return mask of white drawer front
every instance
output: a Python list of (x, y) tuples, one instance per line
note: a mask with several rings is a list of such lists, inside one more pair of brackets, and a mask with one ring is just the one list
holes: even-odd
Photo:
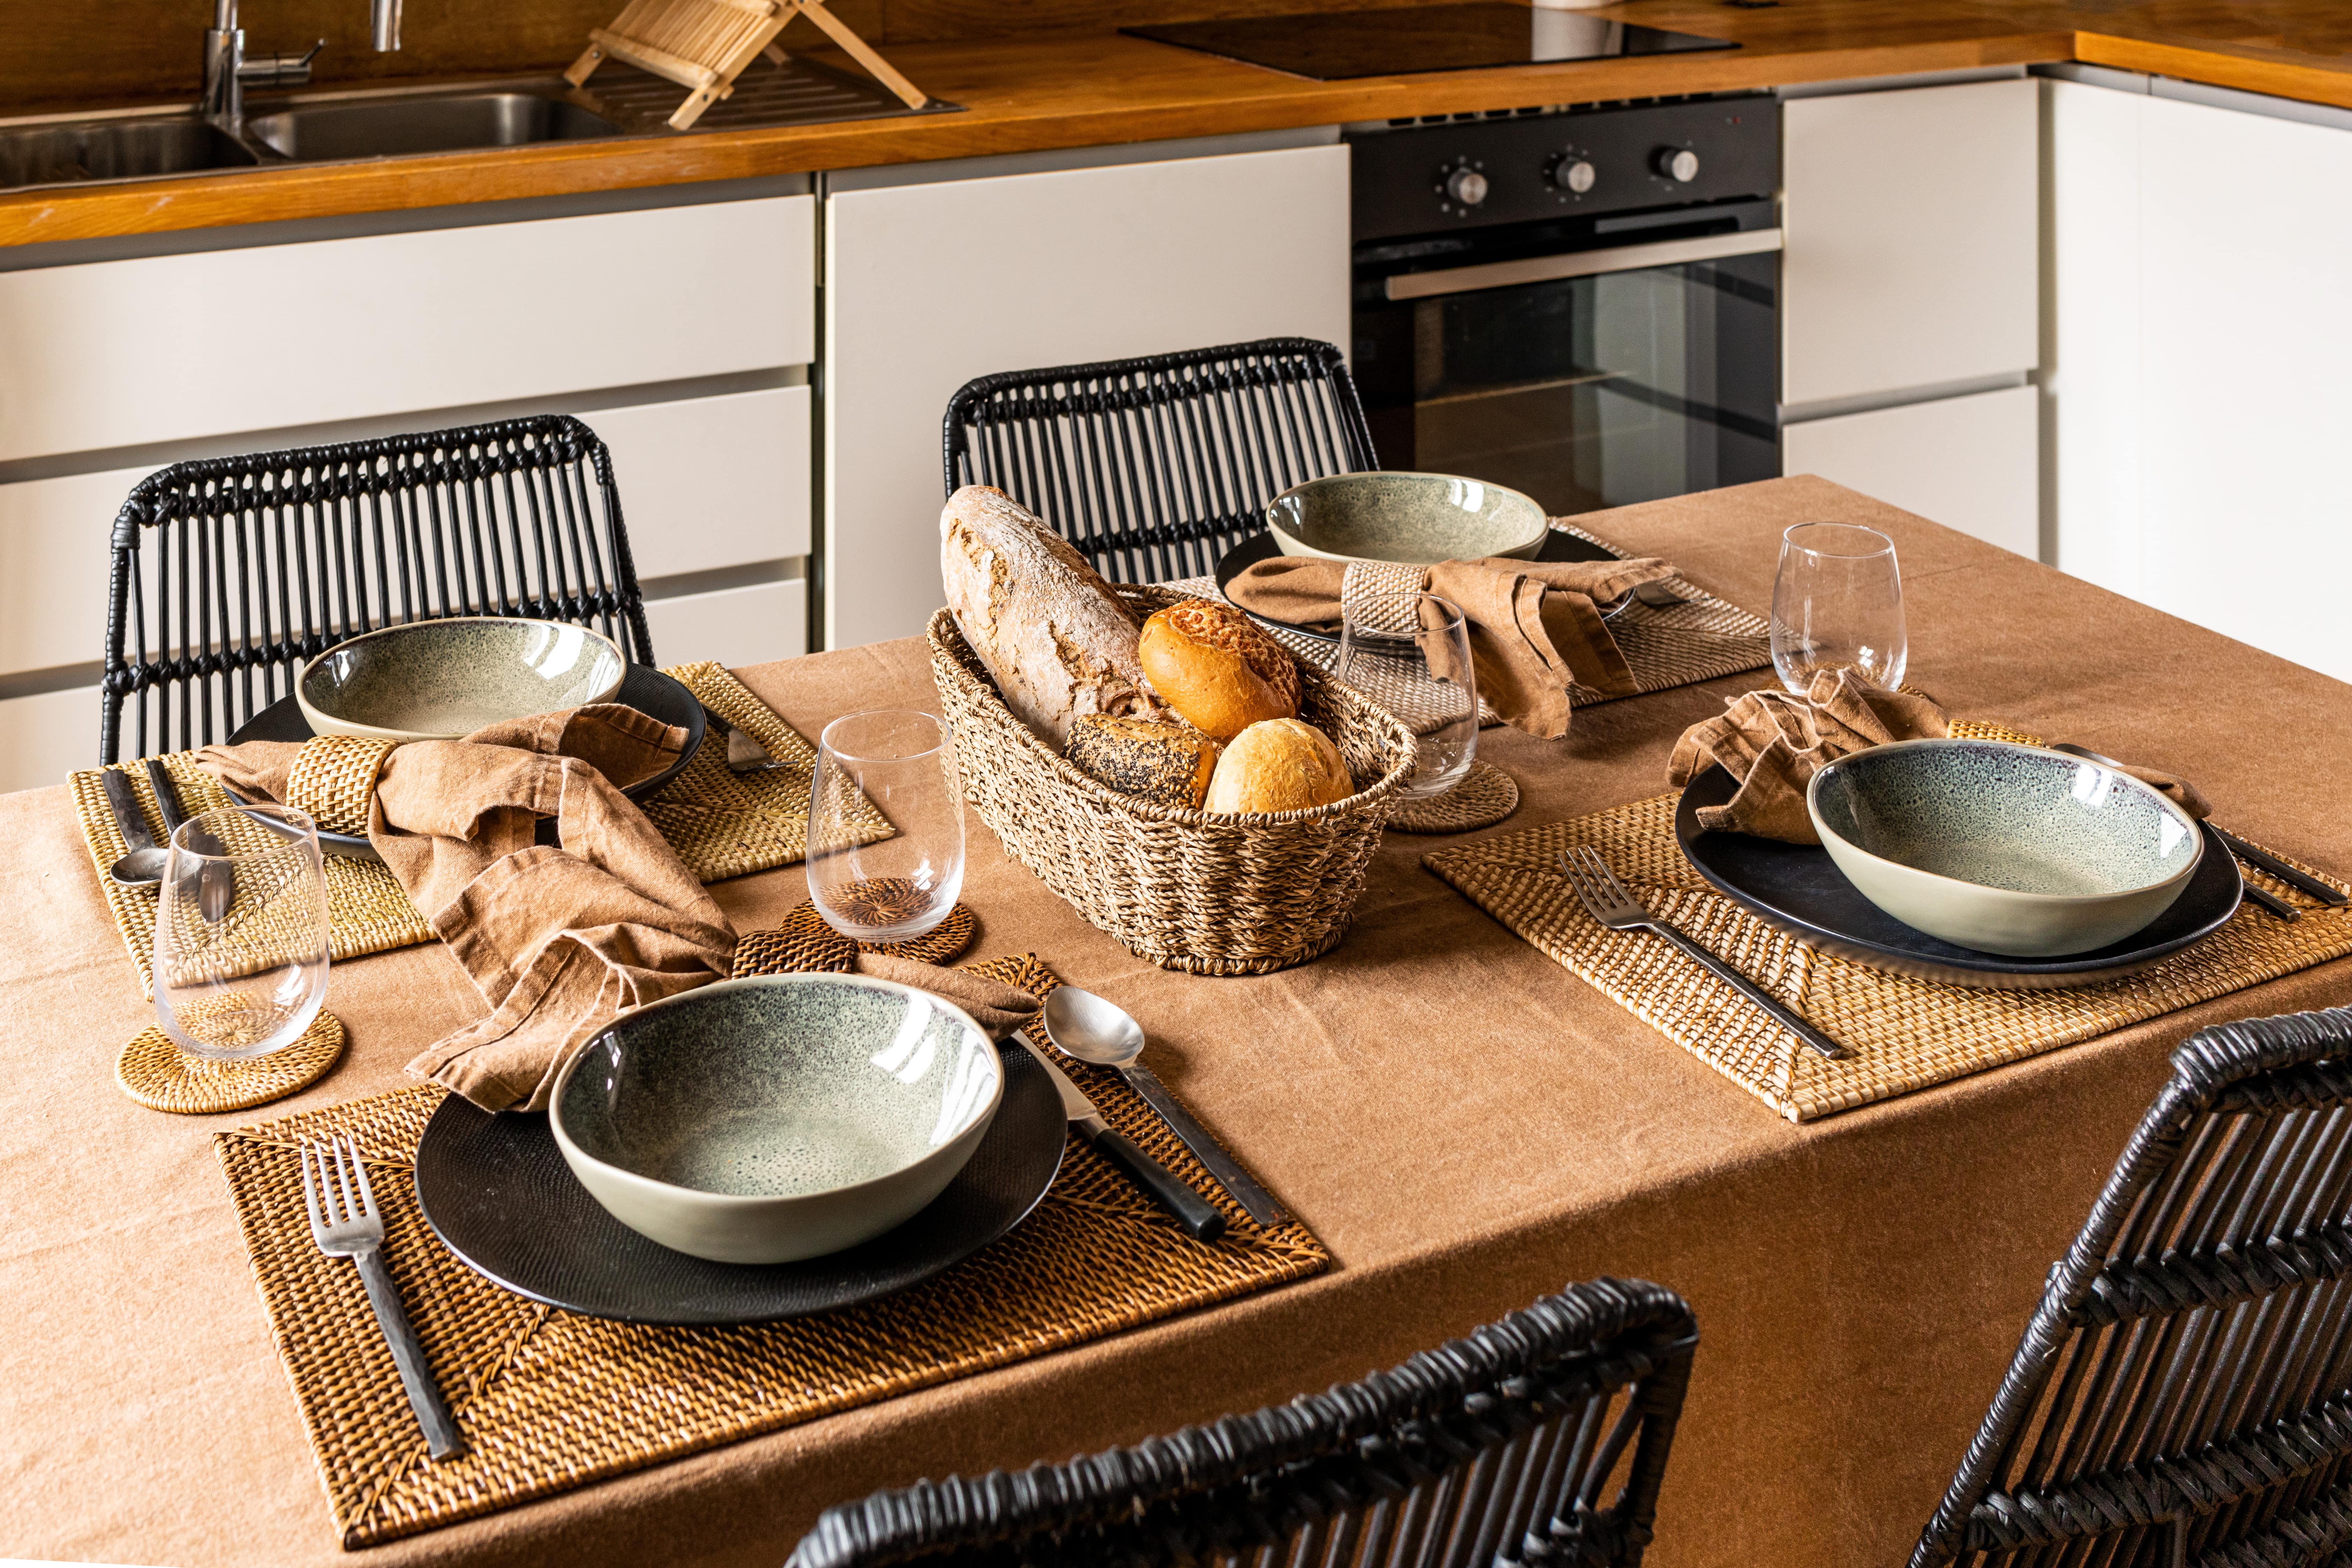
[(804, 195), (100, 263), (0, 274), (0, 460), (300, 426), (801, 363), (814, 357), (814, 197)]
[(0, 793), (63, 784), (71, 771), (98, 766), (100, 710), (97, 686), (0, 701)]
[(2034, 82), (2018, 79), (1800, 100), (1784, 105), (1786, 247), (1783, 258), (1784, 402), (1796, 405), (1941, 384), (2030, 369), (2038, 363), (2038, 100)]
[(111, 523), (131, 488), (151, 470), (133, 468), (0, 486), (0, 674), (98, 660), (102, 657), (110, 570)]
[(810, 551), (811, 395), (807, 387), (791, 387), (597, 411), (581, 416), (608, 444), (638, 576), (648, 579), (803, 556)]
[(2040, 546), (2039, 392), (2032, 385), (1790, 425), (1782, 430), (1784, 472), (1817, 475), (2030, 558), (2038, 558)]
[(657, 661), (666, 665), (712, 659), (732, 668), (798, 656), (806, 650), (806, 583), (800, 578), (647, 602), (646, 608)]

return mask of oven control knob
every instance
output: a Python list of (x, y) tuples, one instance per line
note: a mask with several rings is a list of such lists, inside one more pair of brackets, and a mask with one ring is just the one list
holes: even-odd
[(1579, 195), (1591, 191), (1597, 180), (1597, 171), (1591, 162), (1580, 159), (1563, 159), (1554, 172), (1553, 182), (1559, 189)]
[(1659, 175), (1681, 183), (1689, 183), (1696, 179), (1699, 170), (1699, 160), (1696, 153), (1685, 148), (1659, 148), (1653, 157), (1653, 166)]
[(1465, 207), (1480, 205), (1487, 197), (1490, 184), (1484, 174), (1468, 168), (1456, 168), (1447, 178), (1445, 188), (1447, 195), (1454, 202)]

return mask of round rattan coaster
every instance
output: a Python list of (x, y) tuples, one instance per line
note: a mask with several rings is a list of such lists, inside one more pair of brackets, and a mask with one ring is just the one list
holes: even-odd
[(341, 1020), (322, 1008), (308, 1029), (291, 1044), (266, 1056), (237, 1061), (215, 1061), (186, 1054), (157, 1026), (151, 1026), (124, 1046), (116, 1065), (117, 1084), (130, 1098), (153, 1110), (182, 1114), (205, 1114), (244, 1110), (278, 1099), (313, 1083), (331, 1068), (342, 1053), (347, 1034)]
[(963, 952), (976, 934), (976, 918), (967, 905), (958, 902), (939, 927), (920, 937), (893, 943), (859, 943), (834, 930), (808, 901), (795, 908), (776, 929), (745, 934), (739, 942), (731, 971), (733, 976), (802, 972), (848, 973), (855, 969), (855, 953), (860, 949), (940, 965)]
[(1405, 804), (1389, 818), (1389, 827), (1422, 834), (1454, 833), (1487, 826), (1508, 817), (1518, 806), (1521, 794), (1514, 779), (1506, 771), (1482, 761), (1474, 761), (1462, 781), (1444, 794)]

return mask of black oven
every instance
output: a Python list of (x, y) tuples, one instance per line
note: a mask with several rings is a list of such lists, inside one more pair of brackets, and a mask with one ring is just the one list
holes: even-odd
[(1353, 370), (1384, 467), (1461, 474), (1519, 489), (1560, 515), (1779, 476), (1779, 104), (1768, 94), (1353, 127)]

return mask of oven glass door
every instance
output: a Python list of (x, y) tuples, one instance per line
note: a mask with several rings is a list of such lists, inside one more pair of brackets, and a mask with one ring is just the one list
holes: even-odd
[(1557, 516), (1638, 502), (1779, 476), (1777, 254), (1763, 253), (1394, 300), (1359, 298), (1355, 369), (1383, 467), (1466, 475), (1523, 490)]

